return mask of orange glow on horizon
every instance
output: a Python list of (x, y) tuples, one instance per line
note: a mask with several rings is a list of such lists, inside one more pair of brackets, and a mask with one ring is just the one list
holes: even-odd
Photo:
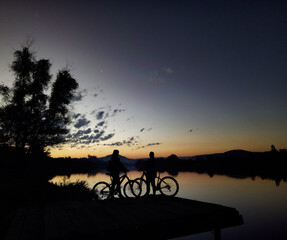
[(236, 147), (232, 147), (223, 146), (221, 147), (217, 146), (209, 147), (209, 148), (205, 145), (193, 146), (195, 147), (182, 146), (178, 147), (176, 145), (172, 147), (167, 145), (168, 146), (157, 146), (136, 150), (134, 150), (128, 147), (113, 147), (115, 148), (110, 147), (94, 149), (88, 148), (77, 149), (75, 148), (63, 148), (62, 150), (54, 149), (50, 149), (51, 157), (57, 158), (58, 157), (69, 157), (75, 158), (88, 157), (88, 155), (95, 156), (99, 158), (104, 156), (111, 155), (114, 149), (118, 149), (121, 155), (126, 157), (132, 159), (148, 158), (149, 152), (153, 151), (155, 153), (155, 157), (167, 157), (173, 154), (177, 155), (179, 157), (190, 157), (198, 155), (210, 154), (219, 153), (224, 153), (224, 152), (236, 149), (240, 149), (249, 151), (260, 152), (268, 151), (269, 149), (267, 145), (266, 148), (258, 147), (251, 148), (247, 146)]
[(58, 157), (69, 157), (76, 158), (87, 157), (90, 155), (100, 157), (104, 157), (108, 155), (112, 154), (114, 149), (118, 149), (121, 155), (131, 159), (148, 158), (150, 152), (152, 151), (155, 153), (155, 157), (167, 157), (173, 154), (181, 157), (192, 156), (202, 154), (206, 154), (206, 152), (193, 151), (173, 148), (173, 149), (168, 148), (164, 147), (155, 146), (154, 148), (144, 148), (146, 149), (133, 150), (127, 147), (121, 147), (92, 149), (86, 148), (81, 149), (67, 148), (61, 150), (55, 149), (50, 149), (51, 157), (57, 158)]

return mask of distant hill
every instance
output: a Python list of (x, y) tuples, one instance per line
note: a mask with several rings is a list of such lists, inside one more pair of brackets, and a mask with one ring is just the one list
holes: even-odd
[[(198, 155), (190, 157), (178, 157), (179, 160), (187, 160), (185, 161), (192, 160), (197, 160), (202, 159), (204, 160), (214, 158), (247, 158), (255, 155), (259, 153), (257, 153), (243, 150), (232, 150), (222, 153), (206, 154), (202, 155)], [(138, 159), (131, 159), (121, 155), (119, 155), (120, 159), (121, 162), (125, 165), (133, 165), (137, 163), (137, 161), (146, 161), (147, 159), (148, 158)], [(99, 158), (95, 161), (99, 162), (106, 163), (111, 159), (112, 155), (107, 155), (107, 156)]]
[[(257, 176), (263, 179), (274, 179), (278, 186), (282, 179), (285, 183), (287, 180), (287, 152), (284, 148), (277, 151), (274, 147), (271, 151), (261, 152), (253, 152), (242, 150), (233, 150), (222, 153), (193, 156), (189, 160), (186, 158), (179, 158), (179, 160), (172, 168), (181, 171), (191, 171), (201, 173), (206, 173), (213, 177), (214, 174), (225, 175), (238, 178), (252, 177), (253, 178)], [(171, 168), (167, 162), (164, 169), (169, 170)]]
[(200, 159), (204, 160), (214, 158), (212, 159), (219, 158), (236, 158), (234, 159), (242, 158), (248, 158), (253, 157), (261, 153), (247, 151), (245, 150), (237, 149), (239, 150), (232, 150), (222, 153), (206, 154), (202, 155), (198, 155), (190, 157), (179, 157), (180, 160), (200, 160)]
[[(180, 171), (189, 171), (201, 173), (207, 173), (211, 176), (218, 174), (236, 177), (252, 177), (259, 176), (262, 178), (267, 178), (276, 179), (276, 185), (280, 179), (284, 179), (286, 182), (287, 170), (286, 166), (287, 158), (287, 151), (283, 149), (278, 151), (276, 150), (265, 152), (254, 152), (238, 149), (236, 150), (231, 150), (223, 153), (219, 153), (191, 156), (193, 157), (180, 157), (170, 158), (172, 155), (166, 158), (156, 158), (156, 166), (158, 171), (162, 172), (166, 171), (171, 174), (176, 174)], [(93, 156), (78, 159), (68, 158), (49, 159), (48, 170), (54, 175), (60, 175), (76, 173), (87, 173), (91, 171), (105, 171), (107, 163), (113, 155), (108, 155), (100, 158)], [(120, 155), (120, 160), (130, 171), (135, 170), (142, 171), (146, 164), (146, 158), (142, 159), (131, 159)]]
[[(121, 155), (119, 155), (120, 160), (123, 165), (132, 165), (136, 164), (137, 160), (131, 159), (128, 158)], [(110, 160), (111, 160), (112, 155), (107, 155), (107, 156), (99, 158), (98, 159), (97, 161), (102, 161), (100, 162), (106, 163)]]

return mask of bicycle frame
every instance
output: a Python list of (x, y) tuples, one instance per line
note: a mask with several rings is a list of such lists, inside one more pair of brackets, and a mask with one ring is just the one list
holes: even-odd
[(119, 189), (117, 188), (117, 185), (114, 186), (114, 189), (112, 189), (112, 178), (111, 174), (110, 177), (111, 183), (109, 184), (112, 191), (114, 191), (113, 195), (114, 193), (115, 195), (118, 191), (119, 190), (120, 190), (120, 192), (118, 194), (122, 195), (121, 190), (122, 186), (123, 188), (123, 184), (122, 184), (127, 178), (127, 181), (130, 181), (130, 179), (125, 172), (124, 174), (122, 174), (119, 178), (120, 180), (119, 185)]
[[(123, 174), (119, 177), (120, 179), (120, 184), (122, 184), (126, 178), (128, 181), (130, 180), (126, 173), (125, 173)], [(112, 185), (112, 176), (110, 175), (111, 184), (109, 185)]]
[(160, 176), (160, 172), (157, 177), (156, 175), (156, 178), (154, 178), (158, 180), (156, 181), (155, 179), (155, 183), (156, 191), (159, 191), (160, 184), (159, 184), (161, 180)]

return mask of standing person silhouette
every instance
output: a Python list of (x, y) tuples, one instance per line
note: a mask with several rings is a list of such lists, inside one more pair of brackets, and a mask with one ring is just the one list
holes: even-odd
[(150, 192), (150, 185), (152, 185), (153, 193), (154, 196), (156, 191), (155, 180), (157, 174), (156, 167), (156, 165), (154, 156), (154, 152), (150, 152), (149, 156), (151, 157), (147, 160), (146, 167), (146, 172), (147, 190), (148, 195)]
[(119, 151), (118, 150), (114, 150), (110, 161), (108, 163), (107, 169), (110, 174), (112, 178), (111, 196), (113, 197), (114, 195), (114, 190), (117, 189), (117, 190), (120, 194), (120, 172), (127, 172), (128, 170), (124, 167), (120, 161), (119, 155)]

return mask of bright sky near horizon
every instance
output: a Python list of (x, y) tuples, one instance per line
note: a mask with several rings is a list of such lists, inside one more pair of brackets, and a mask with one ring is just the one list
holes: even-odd
[(87, 0), (37, 1), (28, 0), (22, 1), (0, 0), (0, 82), (11, 86), (13, 79), (9, 66), (13, 59), (13, 52), (20, 47), (28, 35), (36, 39), (35, 43), (32, 47), (38, 58), (50, 58), (52, 65), (51, 73), (55, 76), (58, 70), (67, 65), (71, 67), (73, 76), (79, 83), (80, 87), (73, 105), (74, 119), (68, 139), (72, 142), (51, 150), (52, 156), (56, 157), (61, 156), (84, 157), (89, 154), (101, 157), (112, 153), (113, 149), (118, 149), (121, 155), (132, 158), (147, 157), (150, 151), (154, 151), (157, 156), (167, 156), (171, 154), (186, 156), (227, 151), (233, 149), (242, 149), (254, 151), (266, 151), (273, 144), (278, 148), (287, 148), (287, 73), (287, 2), (283, 1), (91, 1)]

